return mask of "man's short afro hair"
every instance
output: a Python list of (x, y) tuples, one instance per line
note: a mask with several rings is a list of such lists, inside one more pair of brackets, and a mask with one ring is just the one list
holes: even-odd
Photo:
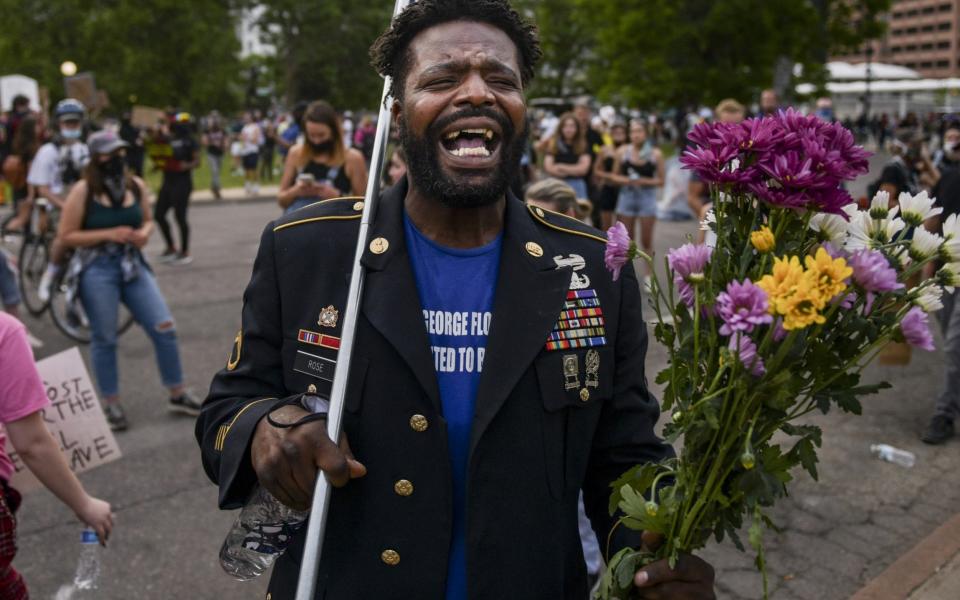
[(390, 96), (397, 98), (401, 96), (410, 61), (409, 44), (421, 32), (429, 28), (443, 23), (460, 20), (482, 22), (501, 29), (517, 45), (522, 81), (525, 86), (533, 77), (535, 65), (542, 55), (536, 26), (528, 22), (505, 0), (419, 0), (406, 8), (393, 22), (390, 28), (377, 38), (370, 50), (372, 64), (380, 75), (393, 77)]

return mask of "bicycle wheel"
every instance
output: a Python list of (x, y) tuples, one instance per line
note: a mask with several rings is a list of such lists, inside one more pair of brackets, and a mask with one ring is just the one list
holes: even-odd
[[(52, 287), (49, 307), (52, 319), (57, 328), (68, 337), (82, 344), (88, 344), (91, 339), (90, 324), (79, 297), (70, 297), (64, 279), (66, 269), (56, 278)], [(118, 323), (118, 336), (126, 332), (133, 324), (134, 320), (133, 316), (126, 307), (121, 304), (119, 308)]]
[(49, 250), (45, 238), (36, 236), (25, 236), (20, 249), (18, 263), (19, 274), (18, 278), (23, 303), (31, 315), (40, 316), (46, 309), (48, 305), (39, 298), (38, 290), (41, 279), (45, 271), (49, 258)]

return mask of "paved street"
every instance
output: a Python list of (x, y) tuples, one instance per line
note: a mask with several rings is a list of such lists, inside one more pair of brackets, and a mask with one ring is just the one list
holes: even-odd
[[(825, 428), (819, 485), (797, 472), (790, 499), (772, 513), (783, 532), (767, 535), (772, 598), (787, 600), (838, 600), (847, 598), (960, 508), (960, 442), (931, 449), (916, 438), (928, 416), (943, 375), (939, 355), (917, 352), (907, 368), (868, 368), (866, 380), (889, 379), (895, 389), (865, 400), (864, 417), (834, 414), (813, 419)], [(216, 490), (203, 475), (191, 419), (168, 414), (148, 338), (136, 328), (121, 339), (121, 389), (132, 427), (117, 437), (125, 457), (81, 477), (91, 492), (113, 502), (118, 522), (104, 561), (102, 598), (261, 598), (267, 580), (239, 585), (220, 571), (216, 554), (234, 515), (216, 510)], [(189, 384), (202, 397), (212, 374), (224, 364), (239, 323), (240, 296), (248, 278), (261, 228), (279, 212), (274, 203), (199, 204), (192, 209), (195, 263), (186, 267), (156, 266), (156, 273), (176, 318)], [(44, 490), (27, 496), (20, 514), (20, 552), (16, 562), (28, 580), (34, 598), (49, 598), (73, 576), (81, 527), (68, 510)], [(753, 558), (725, 545), (708, 549), (705, 554), (718, 568), (719, 598), (734, 600), (758, 598), (761, 594), (760, 580), (751, 567)], [(888, 443), (917, 453), (917, 465), (910, 470), (876, 460), (868, 454), (871, 443)], [(47, 343), (37, 357), (47, 356), (70, 346), (48, 321), (28, 321), (33, 332)], [(661, 253), (694, 231), (693, 222), (659, 224), (657, 245)], [(665, 364), (665, 353), (653, 344), (647, 361), (650, 381)], [(156, 234), (147, 252), (153, 258), (162, 248)]]

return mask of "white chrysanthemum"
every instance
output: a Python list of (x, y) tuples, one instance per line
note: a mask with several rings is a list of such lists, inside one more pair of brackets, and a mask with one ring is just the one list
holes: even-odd
[(942, 252), (947, 262), (955, 262), (960, 261), (960, 215), (955, 213), (948, 216), (943, 223), (942, 229), (945, 240)]
[[(891, 210), (889, 205), (890, 201), (888, 192), (884, 191), (878, 191), (875, 195), (870, 204), (869, 213), (872, 218), (879, 219), (883, 219), (888, 217)], [(898, 207), (894, 207), (893, 210), (896, 211)]]
[(901, 193), (899, 199), (900, 216), (907, 223), (915, 227), (919, 226), (927, 219), (942, 213), (943, 209), (939, 207), (934, 208), (935, 199), (929, 197), (926, 191), (923, 191), (913, 197), (907, 193)]
[(952, 262), (944, 265), (936, 272), (936, 279), (949, 293), (953, 293), (955, 288), (960, 286), (960, 262)]
[(844, 246), (846, 250), (853, 252), (858, 250), (871, 248), (873, 244), (872, 236), (873, 224), (873, 220), (868, 212), (859, 210), (856, 214), (852, 215), (847, 227), (847, 236)]
[(942, 237), (937, 234), (933, 233), (921, 228), (916, 228), (913, 233), (913, 237), (911, 241), (910, 250), (911, 257), (915, 260), (922, 261), (936, 255), (944, 241)]
[(923, 285), (913, 299), (913, 303), (921, 308), (928, 313), (940, 310), (943, 306), (941, 298), (944, 289), (937, 285)]
[(711, 224), (716, 224), (716, 217), (715, 213), (713, 209), (709, 209), (706, 213), (704, 219), (700, 221), (700, 230), (705, 231), (711, 231)]
[(809, 227), (813, 230), (822, 233), (827, 240), (833, 244), (838, 246), (842, 244), (846, 237), (849, 225), (847, 220), (838, 215), (823, 213), (817, 213), (810, 218)]

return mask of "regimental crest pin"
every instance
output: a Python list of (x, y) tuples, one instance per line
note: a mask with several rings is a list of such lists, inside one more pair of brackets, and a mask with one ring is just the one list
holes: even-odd
[(568, 390), (580, 388), (579, 377), (579, 365), (578, 356), (574, 354), (563, 355), (563, 369), (565, 381), (565, 389)]
[(333, 305), (329, 305), (321, 311), (318, 320), (318, 325), (324, 327), (335, 328), (337, 324), (339, 316), (339, 312)]
[(585, 359), (585, 373), (586, 377), (585, 384), (588, 387), (599, 387), (599, 379), (598, 375), (599, 369), (599, 353), (595, 350), (592, 349), (587, 352)]

